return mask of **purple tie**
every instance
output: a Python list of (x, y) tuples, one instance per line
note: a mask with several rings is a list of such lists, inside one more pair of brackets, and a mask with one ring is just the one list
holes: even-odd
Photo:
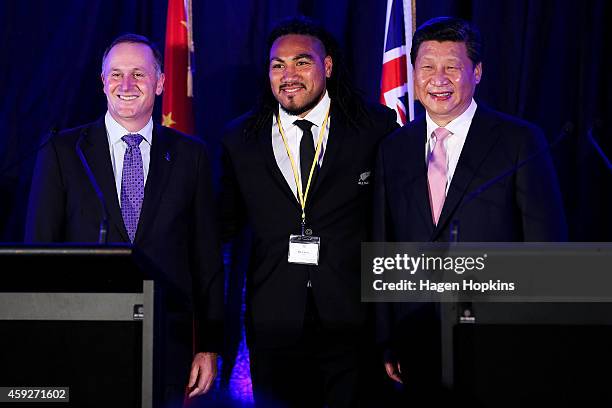
[(139, 146), (144, 138), (139, 134), (129, 134), (122, 137), (122, 140), (128, 145), (124, 156), (122, 175), (121, 192), (121, 210), (125, 226), (131, 242), (133, 242), (137, 228), (144, 195), (144, 178), (143, 165), (141, 153)]
[(433, 137), (435, 141), (434, 149), (429, 156), (428, 161), (428, 183), (433, 222), (437, 225), (442, 210), (446, 195), (447, 175), (447, 154), (444, 145), (444, 140), (452, 133), (444, 128), (437, 128), (433, 133)]

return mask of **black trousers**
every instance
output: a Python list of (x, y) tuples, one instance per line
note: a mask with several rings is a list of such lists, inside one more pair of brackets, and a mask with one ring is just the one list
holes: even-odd
[(403, 385), (398, 387), (400, 391), (398, 401), (393, 407), (432, 407), (445, 406), (479, 408), (479, 406), (467, 404), (465, 399), (457, 393), (443, 385), (442, 379), (441, 338), (441, 325), (439, 315), (439, 304), (423, 304), (415, 313), (405, 316), (401, 323), (396, 329), (394, 350), (401, 367), (401, 377)]
[(309, 291), (305, 319), (304, 333), (301, 339), (295, 344), (280, 348), (262, 348), (253, 344), (250, 351), (253, 391), (256, 406), (269, 408), (302, 407), (314, 408), (326, 406), (332, 408), (366, 406), (363, 391), (366, 386), (369, 394), (375, 387), (374, 382), (370, 380), (373, 365), (378, 364), (382, 370), (382, 364), (376, 360), (374, 350), (363, 337), (329, 332), (321, 325), (310, 290)]

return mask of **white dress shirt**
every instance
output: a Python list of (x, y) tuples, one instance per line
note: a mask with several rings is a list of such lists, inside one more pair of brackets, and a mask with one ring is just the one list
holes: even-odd
[[(444, 145), (446, 149), (447, 157), (447, 177), (446, 193), (447, 193), (455, 171), (473, 118), (477, 108), (476, 102), (472, 99), (471, 103), (467, 109), (459, 116), (447, 124), (444, 128), (452, 133), (444, 141)], [(434, 130), (440, 127), (433, 121), (426, 111), (427, 136), (428, 136), (425, 148), (425, 160), (427, 164), (429, 154), (432, 152), (435, 146), (435, 141), (432, 136)]]
[(151, 118), (143, 128), (135, 132), (129, 132), (114, 119), (107, 110), (105, 117), (105, 121), (111, 161), (114, 175), (119, 204), (121, 207), (121, 185), (124, 155), (127, 149), (127, 144), (121, 138), (128, 134), (140, 134), (144, 139), (140, 144), (140, 149), (143, 163), (144, 183), (146, 184), (150, 162), (150, 156), (152, 141), (152, 137), (153, 123)]
[[(326, 91), (320, 102), (303, 118), (295, 115), (291, 115), (284, 111), (279, 104), (280, 119), (283, 130), (287, 139), (287, 143), (295, 164), (298, 176), (298, 180), (301, 180), (300, 154), (300, 144), (303, 132), (294, 122), (301, 119), (307, 120), (314, 124), (311, 128), (313, 136), (315, 148), (316, 148), (323, 122), (330, 106), (331, 101)], [(298, 199), (297, 188), (290, 160), (278, 127), (276, 116), (274, 116), (272, 127), (272, 145), (274, 154), (277, 164), (297, 200)], [(330, 124), (330, 117), (328, 119), (324, 130), (322, 144), (318, 160), (319, 166), (322, 166), (325, 151), (329, 134)]]

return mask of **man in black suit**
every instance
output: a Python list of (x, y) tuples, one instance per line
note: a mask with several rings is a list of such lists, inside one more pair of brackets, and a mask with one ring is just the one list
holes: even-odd
[(397, 127), (395, 113), (379, 105), (365, 104), (348, 83), (337, 45), (327, 32), (308, 20), (297, 18), (282, 23), (271, 32), (268, 41), (268, 78), (261, 104), (252, 112), (232, 123), (223, 141), (224, 150), (221, 206), (226, 235), (232, 235), (245, 225), (249, 225), (253, 235), (251, 258), (247, 278), (248, 306), (247, 330), (255, 401), (260, 406), (356, 406), (360, 394), (358, 388), (362, 365), (369, 358), (364, 348), (368, 343), (365, 306), (360, 303), (360, 276), (359, 261), (360, 243), (369, 237), (368, 221), (371, 217), (371, 173), (378, 141)]
[[(456, 18), (441, 17), (426, 22), (414, 33), (410, 57), (414, 68), (415, 93), (427, 113), (393, 134), (381, 143), (376, 165), (374, 235), (376, 241), (424, 242), (449, 240), (453, 222), (457, 227), (457, 240), (471, 242), (562, 241), (568, 238), (558, 183), (545, 138), (539, 129), (528, 123), (477, 105), (473, 98), (476, 86), (480, 82), (483, 70), (480, 55), (480, 37), (478, 31), (467, 22)], [(435, 306), (423, 304), (380, 305), (379, 316), (381, 342), (391, 342), (393, 332), (399, 360), (390, 357), (386, 364), (387, 373), (392, 378), (414, 388), (426, 383), (439, 382), (440, 371), (439, 362), (440, 347)], [(500, 178), (482, 191), (477, 190), (498, 177)]]
[[(107, 114), (94, 123), (60, 133), (52, 138), (39, 154), (33, 178), (26, 229), (26, 241), (31, 242), (63, 242), (92, 243), (98, 241), (101, 219), (108, 218), (108, 242), (133, 244), (159, 273), (169, 288), (196, 313), (196, 351), (189, 380), (192, 396), (209, 390), (216, 374), (216, 357), (222, 343), (223, 279), (213, 208), (214, 202), (208, 156), (201, 141), (153, 123), (152, 114), (155, 98), (163, 92), (164, 76), (161, 70), (161, 54), (146, 37), (127, 33), (113, 41), (104, 54), (101, 77), (108, 104)], [(185, 333), (172, 333), (172, 342), (179, 347), (171, 352), (187, 350), (186, 355), (167, 355), (167, 363), (187, 362), (179, 371), (165, 367), (177, 376), (173, 378), (166, 374), (166, 400), (174, 398), (180, 404), (189, 369), (192, 335), (190, 330)], [(102, 215), (99, 199), (78, 152), (82, 154), (102, 192), (106, 215)], [(187, 317), (183, 323), (191, 329), (191, 318)]]

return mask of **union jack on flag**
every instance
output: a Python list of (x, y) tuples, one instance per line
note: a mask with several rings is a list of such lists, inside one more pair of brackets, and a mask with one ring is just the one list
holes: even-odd
[(413, 71), (409, 56), (413, 29), (413, 0), (387, 0), (383, 64), (381, 78), (381, 87), (380, 102), (396, 111), (399, 125), (406, 125), (407, 119), (414, 120), (414, 104)]

